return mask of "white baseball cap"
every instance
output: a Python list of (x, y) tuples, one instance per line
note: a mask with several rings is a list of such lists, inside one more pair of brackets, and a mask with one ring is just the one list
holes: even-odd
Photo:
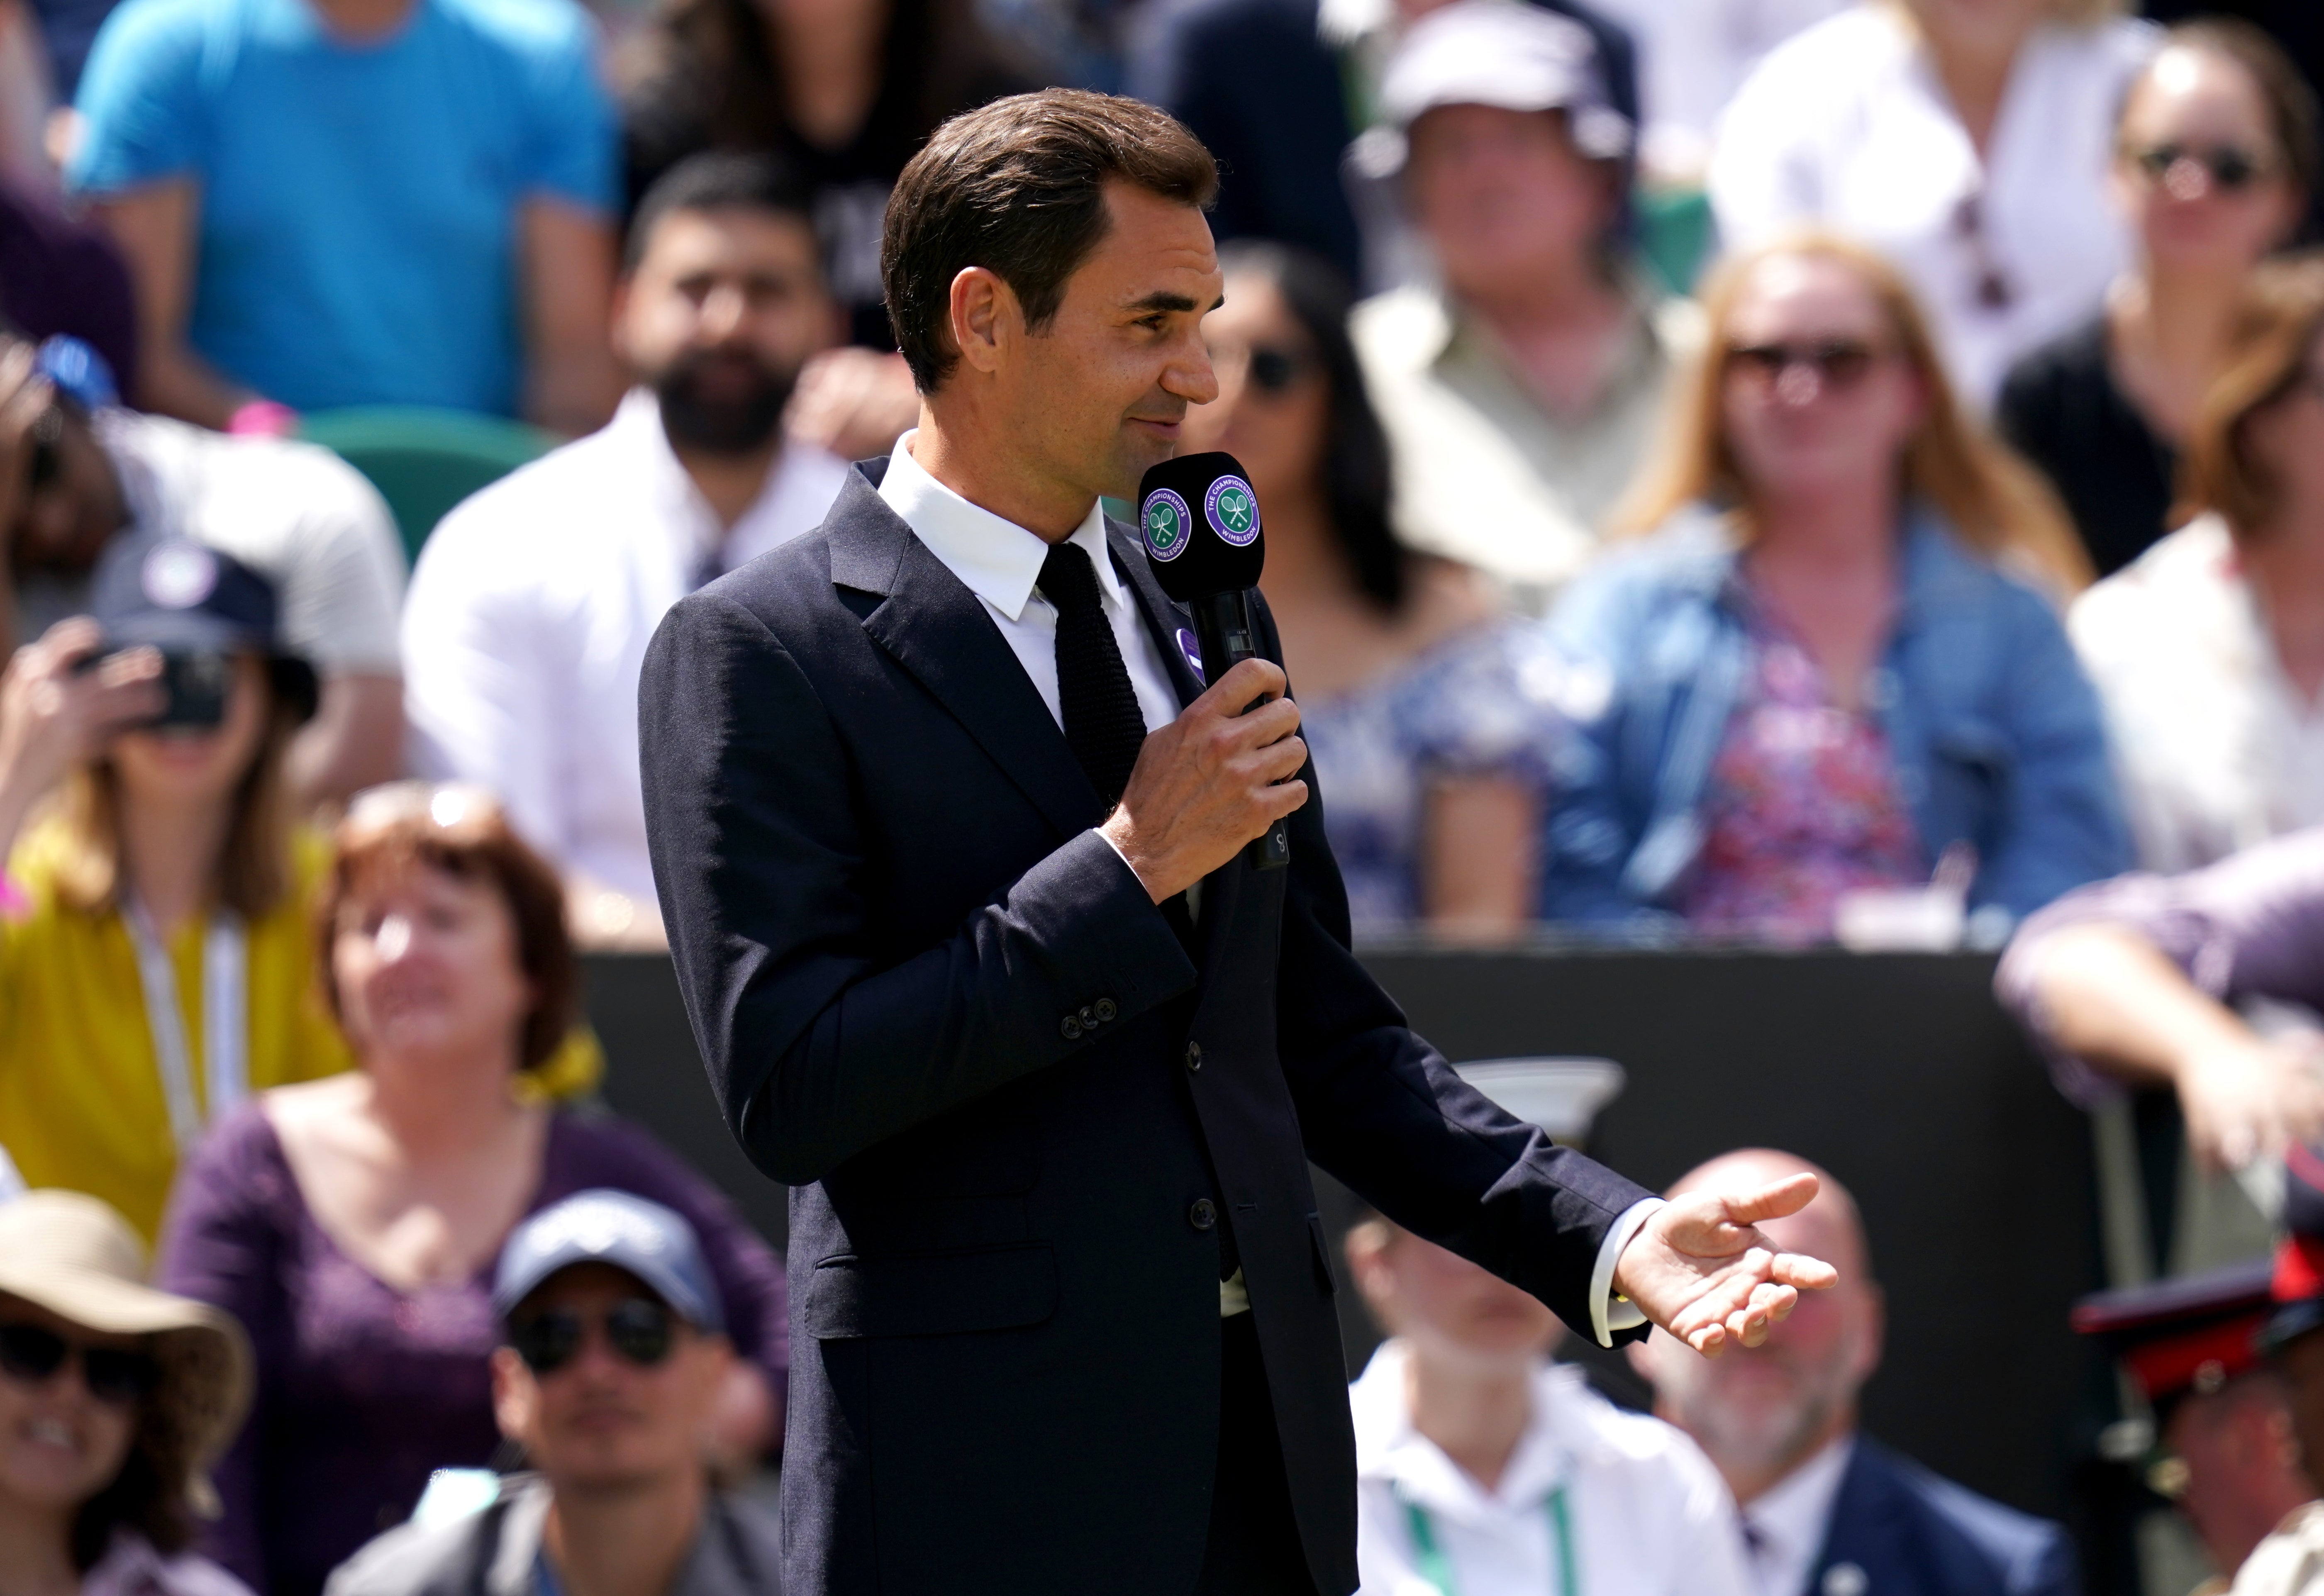
[(1594, 40), (1580, 23), (1523, 0), (1457, 0), (1423, 16), (1403, 34), (1385, 69), (1379, 97), (1380, 110), (1397, 130), (1406, 130), (1428, 110), (1452, 105), (1479, 105), (1521, 112), (1566, 110), (1576, 148), (1592, 159), (1618, 159), (1630, 152), (1636, 134), (1631, 121), (1612, 107)]

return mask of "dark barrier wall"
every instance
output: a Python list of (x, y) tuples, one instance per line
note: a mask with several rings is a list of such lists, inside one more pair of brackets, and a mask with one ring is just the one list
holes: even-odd
[[(1629, 1073), (1628, 1091), (1600, 1117), (1591, 1150), (1641, 1182), (1658, 1187), (1711, 1154), (1746, 1144), (1782, 1146), (1823, 1164), (1858, 1195), (1889, 1309), (1888, 1361), (1868, 1394), (1868, 1428), (1965, 1484), (2028, 1509), (2058, 1514), (2093, 1370), (2065, 1326), (2071, 1299), (2094, 1286), (2097, 1265), (2088, 1132), (1989, 997), (1990, 958), (1955, 956), (1536, 951), (1496, 955), (1373, 950), (1366, 961), (1421, 1030), (1457, 1062), (1506, 1056), (1588, 1054), (1616, 1058)], [(666, 961), (645, 958), (591, 959), (589, 1010), (612, 1060), (606, 1096), (616, 1109), (647, 1123), (725, 1186), (770, 1238), (783, 1235), (783, 1192), (753, 1172), (719, 1125)], [(1344, 1290), (1351, 1367), (1368, 1353), (1373, 1335)], [(1326, 1192), (1342, 1227), (1353, 1204)]]

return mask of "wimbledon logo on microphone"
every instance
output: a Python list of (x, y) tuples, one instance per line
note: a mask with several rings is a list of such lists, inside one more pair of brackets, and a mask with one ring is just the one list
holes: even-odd
[(1205, 519), (1224, 540), (1237, 547), (1248, 547), (1259, 534), (1259, 517), (1255, 494), (1248, 484), (1240, 477), (1227, 474), (1213, 481), (1205, 496)]
[(1147, 496), (1140, 514), (1144, 540), (1153, 558), (1165, 562), (1174, 560), (1185, 551), (1192, 528), (1191, 510), (1185, 499), (1170, 488), (1158, 488)]

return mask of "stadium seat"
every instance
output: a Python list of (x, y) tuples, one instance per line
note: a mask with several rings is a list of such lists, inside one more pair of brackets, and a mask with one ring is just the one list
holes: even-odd
[(315, 413), (303, 418), (300, 437), (335, 451), (364, 474), (381, 493), (396, 518), (408, 561), (413, 561), (440, 518), (466, 497), (554, 447), (558, 439), (542, 429), (506, 419), (455, 411), (416, 407), (364, 407)]

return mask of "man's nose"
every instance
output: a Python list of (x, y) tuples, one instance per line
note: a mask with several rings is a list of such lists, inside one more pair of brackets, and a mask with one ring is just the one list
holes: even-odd
[(1166, 372), (1161, 384), (1165, 391), (1192, 405), (1208, 405), (1221, 396), (1222, 384), (1206, 344), (1194, 338)]
[(707, 345), (722, 343), (733, 337), (742, 327), (747, 316), (748, 300), (742, 289), (733, 285), (722, 285), (713, 289), (704, 300), (697, 322), (697, 342)]

